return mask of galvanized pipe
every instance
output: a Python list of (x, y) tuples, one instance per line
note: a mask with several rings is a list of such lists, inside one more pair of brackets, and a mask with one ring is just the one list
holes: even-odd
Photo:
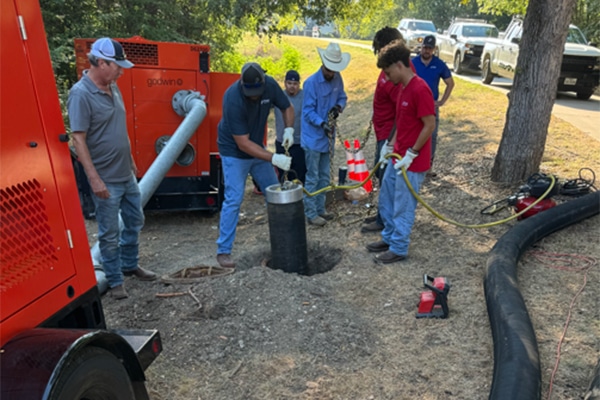
[[(177, 114), (185, 117), (177, 129), (160, 152), (150, 167), (139, 182), (139, 186), (141, 194), (141, 206), (144, 207), (154, 193), (166, 174), (184, 149), (192, 136), (203, 121), (207, 113), (206, 103), (204, 101), (204, 97), (198, 92), (186, 90), (176, 92), (172, 99), (172, 104), (173, 108)], [(93, 262), (96, 267), (102, 265), (100, 251), (98, 241), (92, 246), (91, 253)], [(96, 276), (99, 283), (105, 273), (101, 269), (96, 269)], [(120, 219), (120, 228), (124, 228)]]

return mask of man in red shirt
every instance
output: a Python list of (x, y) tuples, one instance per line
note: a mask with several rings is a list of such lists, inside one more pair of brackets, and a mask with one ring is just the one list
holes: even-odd
[[(377, 81), (373, 99), (373, 105), (372, 122), (377, 141), (374, 160), (374, 165), (378, 163), (380, 159), (382, 148), (388, 145), (388, 140), (394, 135), (396, 128), (395, 124), (396, 102), (399, 94), (402, 89), (402, 85), (396, 85), (392, 82), (388, 80), (383, 71), (381, 71)], [(397, 29), (389, 27), (385, 27), (376, 32), (372, 45), (374, 53), (377, 56), (382, 48), (395, 40), (402, 40), (402, 35)], [(376, 218), (362, 227), (360, 232), (378, 232), (383, 230), (383, 222), (378, 210)], [(376, 175), (380, 182), (382, 181), (385, 164), (377, 170)]]
[(389, 45), (380, 52), (377, 66), (382, 69), (388, 79), (396, 85), (402, 84), (403, 89), (397, 102), (396, 115), (396, 136), (393, 146), (393, 152), (403, 156), (401, 160), (393, 159), (393, 168), (386, 168), (384, 174), (379, 197), (379, 209), (384, 225), (382, 240), (367, 245), (368, 251), (381, 253), (374, 258), (376, 262), (386, 264), (403, 260), (407, 257), (411, 231), (414, 223), (417, 201), (410, 191), (402, 175), (404, 170), (411, 185), (417, 194), (431, 164), (431, 135), (435, 127), (435, 106), (431, 90), (425, 81), (416, 75), (411, 68), (410, 59), (410, 50), (402, 43)]

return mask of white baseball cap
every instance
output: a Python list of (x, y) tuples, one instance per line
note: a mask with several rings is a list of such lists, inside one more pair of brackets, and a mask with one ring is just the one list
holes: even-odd
[(105, 37), (96, 40), (92, 45), (90, 53), (96, 57), (113, 62), (123, 68), (131, 68), (135, 65), (129, 61), (128, 61), (123, 49), (122, 45), (118, 42), (110, 38)]

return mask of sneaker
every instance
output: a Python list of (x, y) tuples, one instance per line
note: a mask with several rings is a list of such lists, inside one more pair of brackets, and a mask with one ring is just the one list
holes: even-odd
[(138, 266), (138, 268), (133, 270), (127, 271), (122, 272), (126, 276), (134, 276), (138, 279), (142, 281), (152, 281), (157, 279), (157, 275), (153, 272), (152, 271), (146, 270)]
[(384, 228), (384, 226), (377, 223), (377, 222), (373, 222), (366, 225), (365, 225), (361, 228), (361, 232), (363, 233), (374, 232), (379, 232), (383, 230)]
[(312, 225), (318, 226), (322, 226), (326, 225), (327, 221), (322, 217), (321, 216), (317, 216), (317, 217), (310, 219), (308, 219), (308, 223)]
[(230, 255), (231, 254), (218, 254), (216, 258), (217, 261), (220, 266), (224, 268), (235, 268), (235, 263), (232, 259)]
[(373, 216), (365, 218), (363, 222), (366, 224), (369, 224), (373, 222), (376, 222), (377, 218), (377, 216)]
[(326, 212), (323, 212), (325, 213), (318, 215), (322, 218), (327, 221), (330, 221), (334, 219), (335, 217), (336, 216), (332, 213)]
[(117, 300), (119, 300), (124, 299), (129, 297), (127, 292), (123, 284), (121, 284), (110, 289), (110, 293), (111, 297)]
[(378, 263), (386, 264), (398, 262), (406, 259), (406, 256), (402, 255), (398, 255), (390, 251), (387, 251), (383, 253), (375, 256), (374, 257), (374, 261)]
[(386, 251), (389, 249), (389, 245), (382, 240), (379, 241), (367, 244), (366, 247), (369, 251), (370, 252), (381, 252)]

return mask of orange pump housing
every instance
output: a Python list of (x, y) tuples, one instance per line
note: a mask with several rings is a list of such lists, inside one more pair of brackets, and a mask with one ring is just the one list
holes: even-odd
[[(127, 113), (127, 123), (133, 154), (138, 170), (138, 179), (143, 176), (157, 156), (161, 143), (175, 132), (184, 118), (176, 113), (172, 106), (173, 96), (182, 89), (201, 93), (207, 106), (207, 115), (189, 141), (186, 150), (193, 154), (191, 162), (173, 164), (146, 209), (207, 209), (219, 207), (222, 200), (222, 184), (217, 143), (217, 127), (222, 115), (222, 100), (225, 90), (239, 78), (239, 74), (210, 72), (210, 47), (205, 45), (150, 41), (138, 36), (126, 39), (115, 39), (123, 46), (126, 56), (136, 66), (126, 69), (117, 83), (122, 93)], [(89, 64), (87, 57), (95, 38), (75, 39), (76, 66), (79, 78)]]
[(3, 83), (0, 92), (1, 115), (0, 122), (0, 346), (4, 344), (18, 333), (38, 326), (62, 309), (73, 304), (97, 286), (84, 223), (82, 218), (69, 150), (40, 10), (37, 2), (21, 0), (1, 2), (0, 17), (2, 32), (0, 79)]

